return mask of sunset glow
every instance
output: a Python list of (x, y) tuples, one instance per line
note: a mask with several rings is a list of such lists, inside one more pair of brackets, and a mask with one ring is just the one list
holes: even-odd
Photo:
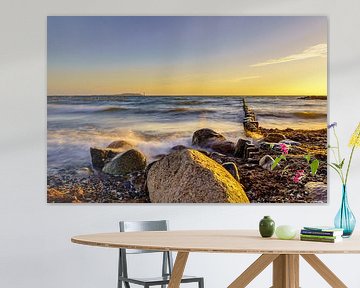
[(80, 95), (132, 93), (145, 93), (149, 95), (327, 95), (327, 17), (48, 17), (48, 95)]

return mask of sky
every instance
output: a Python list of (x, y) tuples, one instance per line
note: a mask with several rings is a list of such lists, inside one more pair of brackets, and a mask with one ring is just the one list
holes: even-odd
[(155, 16), (49, 16), (47, 20), (47, 55), (48, 95), (103, 95), (127, 93), (146, 93), (146, 95), (327, 95), (327, 18), (320, 16), (237, 16), (229, 17), (201, 16), (187, 17)]

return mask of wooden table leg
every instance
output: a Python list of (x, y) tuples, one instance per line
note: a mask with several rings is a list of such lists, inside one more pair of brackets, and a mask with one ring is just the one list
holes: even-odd
[(282, 254), (274, 260), (273, 265), (273, 284), (272, 288), (299, 288), (299, 255), (287, 254)]
[(301, 256), (316, 270), (331, 287), (338, 288), (347, 288), (347, 286), (329, 269), (316, 255), (312, 254), (302, 254)]
[[(227, 288), (244, 288), (255, 278), (273, 261), (273, 286), (270, 288), (299, 288), (299, 255), (295, 254), (280, 254), (282, 255), (263, 254), (252, 264), (234, 281)], [(310, 254), (302, 254), (301, 256), (318, 272), (331, 287), (336, 288), (347, 288), (347, 287), (316, 255)]]
[(228, 286), (228, 288), (244, 288), (271, 263), (280, 255), (274, 254), (263, 254), (244, 271), (239, 277)]
[(188, 258), (189, 252), (178, 252), (176, 258), (173, 269), (168, 287), (169, 288), (178, 288), (180, 287), (181, 279), (182, 279), (186, 264)]

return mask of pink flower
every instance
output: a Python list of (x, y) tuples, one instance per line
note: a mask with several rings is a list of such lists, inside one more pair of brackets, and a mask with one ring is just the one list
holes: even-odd
[(281, 152), (284, 154), (288, 154), (289, 150), (288, 151), (288, 146), (286, 144), (282, 143), (278, 144), (280, 145)]
[(304, 170), (297, 170), (293, 179), (294, 183), (299, 183), (304, 176), (305, 172), (304, 174)]

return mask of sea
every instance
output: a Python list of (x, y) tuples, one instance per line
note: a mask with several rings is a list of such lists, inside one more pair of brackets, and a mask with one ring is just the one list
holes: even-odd
[(179, 145), (191, 145), (192, 133), (201, 128), (210, 128), (224, 135), (230, 140), (235, 141), (240, 137), (245, 137), (242, 122), (243, 115), (242, 100), (244, 98), (257, 115), (257, 119), (262, 127), (271, 128), (316, 129), (325, 128), (327, 121), (327, 101), (320, 99), (306, 99), (302, 96), (246, 96), (102, 96), (47, 96), (47, 103), (48, 127), (47, 142), (48, 176), (56, 172), (60, 169), (89, 167), (91, 163), (89, 147), (105, 147), (114, 140), (125, 140), (131, 143), (146, 155), (149, 160), (155, 159), (157, 155), (167, 153), (172, 146)]

